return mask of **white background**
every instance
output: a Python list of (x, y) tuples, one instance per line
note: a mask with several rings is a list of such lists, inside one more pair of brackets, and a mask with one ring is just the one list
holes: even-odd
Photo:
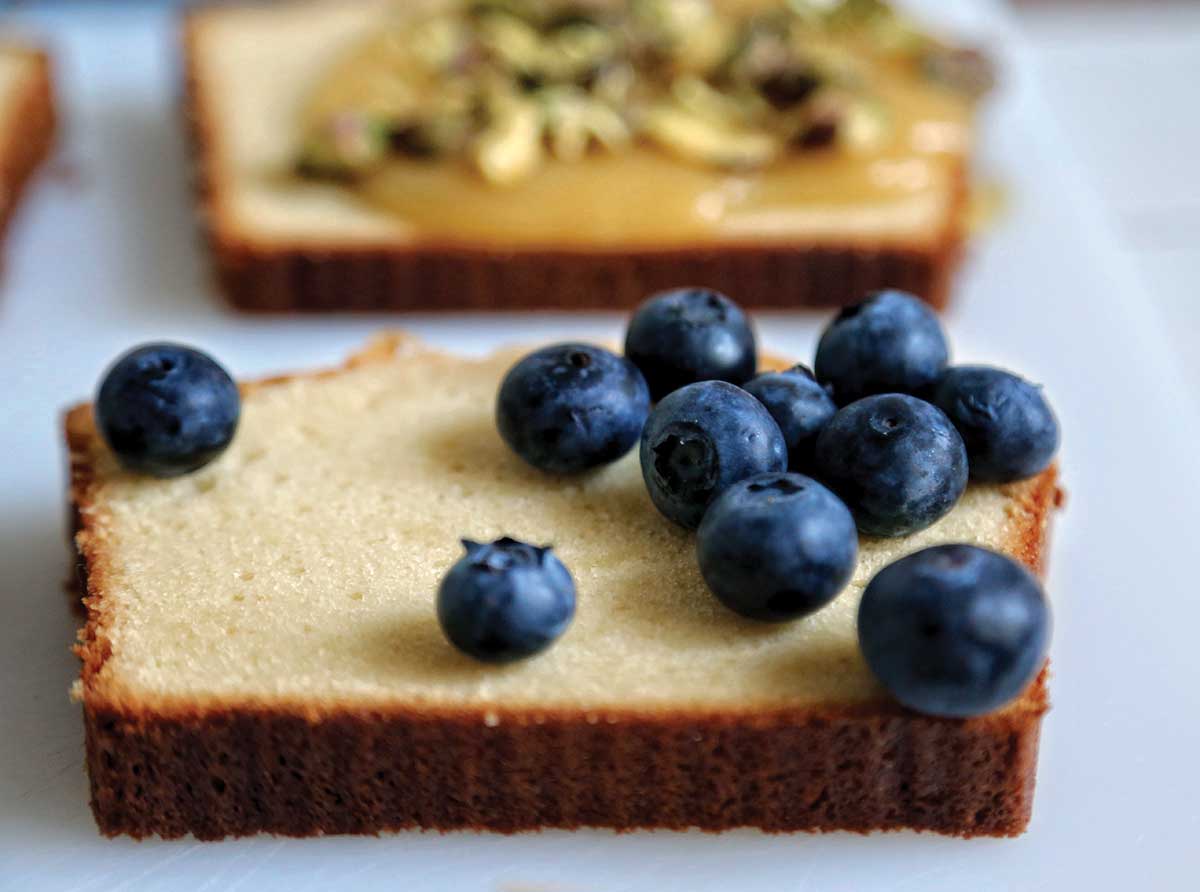
[(1190, 0), (1065, 0), (1061, 2), (1026, 0), (1018, 5), (1019, 20), (1032, 47), (1041, 86), (1050, 107), (1121, 236), (1118, 248), (1145, 282), (1150, 310), (1159, 312), (1170, 329), (1172, 347), (1182, 355), (1194, 398), (1200, 397), (1200, 308), (1200, 178), (1196, 172), (1200, 153), (1200, 118), (1195, 90), (1200, 80), (1200, 4)]
[[(605, 892), (678, 889), (865, 890), (1196, 889), (1200, 827), (1200, 718), (1196, 645), (1200, 614), (1194, 578), (1200, 487), (1194, 456), (1200, 427), (1178, 348), (1190, 349), (1185, 316), (1152, 302), (1139, 278), (1148, 268), (1130, 233), (1131, 221), (1086, 183), (1105, 153), (1065, 148), (1061, 127), (1075, 124), (1070, 113), (1051, 113), (1037, 89), (1036, 55), (1000, 9), (981, 2), (927, 5), (995, 42), (1006, 57), (1006, 89), (989, 114), (986, 164), (1011, 186), (1014, 210), (976, 246), (949, 322), (959, 358), (1003, 362), (1046, 384), (1065, 428), (1062, 462), (1071, 498), (1058, 523), (1049, 584), (1056, 607), (1052, 712), (1045, 721), (1037, 803), (1030, 831), (1021, 839), (960, 841), (912, 834), (803, 836), (565, 833), (520, 836), (402, 834), (379, 839), (243, 840), (214, 844), (100, 839), (87, 811), (80, 715), (65, 693), (78, 668), (67, 650), (76, 626), (61, 585), (67, 574), (58, 411), (89, 394), (106, 362), (136, 341), (167, 336), (204, 346), (241, 376), (335, 362), (375, 329), (401, 324), (444, 346), (478, 351), (498, 342), (560, 336), (617, 336), (622, 321), (616, 316), (407, 317), (284, 319), (244, 318), (227, 311), (209, 285), (191, 221), (180, 132), (170, 18), (152, 9), (28, 11), (23, 18), (52, 37), (59, 54), (67, 127), (58, 175), (42, 179), (11, 233), (0, 297), (0, 889), (482, 889), (500, 892)], [(820, 316), (760, 316), (761, 337), (771, 349), (810, 356)]]

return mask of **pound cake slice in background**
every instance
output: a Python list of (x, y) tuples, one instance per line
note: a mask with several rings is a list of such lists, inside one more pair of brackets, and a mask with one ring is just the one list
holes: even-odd
[[(1012, 835), (1022, 831), (1030, 815), (1040, 723), (1047, 706), (1044, 672), (1016, 700), (997, 712), (970, 719), (935, 718), (904, 710), (875, 682), (858, 649), (854, 617), (864, 584), (900, 555), (942, 542), (976, 543), (1009, 554), (1037, 572), (1044, 567), (1047, 527), (1057, 494), (1054, 468), (1014, 485), (971, 485), (957, 507), (927, 530), (901, 539), (863, 539), (852, 583), (830, 606), (805, 619), (772, 627), (739, 618), (709, 595), (696, 566), (693, 535), (667, 522), (648, 500), (635, 453), (584, 477), (554, 478), (523, 465), (502, 443), (492, 416), (496, 389), (519, 352), (464, 360), (397, 336), (376, 342), (341, 370), (244, 384), (240, 427), (225, 454), (197, 472), (166, 481), (123, 472), (96, 429), (90, 406), (78, 406), (66, 416), (77, 545), (86, 580), (87, 625), (81, 635), (82, 676), (73, 691), (84, 711), (92, 809), (104, 834), (219, 837), (267, 832), (298, 836), (420, 828), (516, 831), (552, 827), (856, 830), (912, 828), (959, 835)], [(575, 622), (553, 648), (527, 662), (501, 667), (476, 663), (445, 643), (432, 606), (440, 578), (461, 553), (459, 539), (503, 536), (552, 545), (577, 580)]]
[(44, 51), (0, 37), (0, 239), (4, 235), (26, 187), (35, 170), (50, 152), (56, 132), (56, 116), (49, 57)]
[[(460, 0), (318, 2), (224, 5), (193, 11), (184, 24), (187, 117), (195, 158), (199, 209), (220, 287), (237, 308), (266, 311), (627, 308), (654, 290), (694, 281), (735, 293), (750, 307), (848, 304), (872, 289), (898, 286), (943, 307), (965, 236), (966, 189), (976, 96), (987, 84), (981, 55), (937, 42), (879, 4), (822, 4), (841, 24), (819, 27), (811, 64), (756, 75), (762, 96), (724, 95), (724, 69), (671, 82), (668, 108), (633, 114), (624, 99), (604, 111), (613, 151), (591, 130), (572, 139), (517, 126), (561, 85), (575, 102), (592, 102), (594, 77), (563, 84), (516, 70), (512, 104), (460, 116), (468, 129), (490, 119), (506, 139), (524, 133), (528, 144), (487, 155), (458, 148), (458, 130), (439, 118), (406, 124), (411, 104), (401, 73), (411, 60), (390, 58), (398, 45), (433, 53), (462, 28), (454, 10), (488, 8), (504, 19), (503, 27), (479, 26), (486, 46), (477, 53), (469, 45), (435, 80), (447, 82), (475, 60), (516, 52), (504, 41), (548, 32), (514, 24), (504, 9), (553, 9), (554, 3), (468, 4)], [(389, 146), (387, 158), (348, 170), (327, 144), (305, 154), (307, 139), (327, 125), (334, 143), (356, 147)], [(783, 133), (746, 135), (723, 118), (762, 106), (783, 106), (771, 120)], [(718, 0), (711, 7), (719, 24), (771, 2)], [(663, 18), (708, 5), (654, 0)], [(420, 40), (408, 31), (410, 20), (425, 24)], [(635, 8), (615, 1), (595, 9)]]

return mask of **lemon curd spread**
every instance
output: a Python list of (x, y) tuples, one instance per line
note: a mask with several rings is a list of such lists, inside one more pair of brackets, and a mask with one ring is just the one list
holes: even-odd
[(990, 77), (981, 55), (934, 40), (878, 0), (625, 0), (423, 0), (379, 9), (377, 25), (348, 44), (319, 74), (300, 105), (294, 159), (296, 172), (306, 179), (336, 182), (425, 238), (446, 242), (604, 246), (703, 244), (853, 235), (876, 242), (923, 232), (928, 221), (945, 219), (970, 151), (972, 110)]

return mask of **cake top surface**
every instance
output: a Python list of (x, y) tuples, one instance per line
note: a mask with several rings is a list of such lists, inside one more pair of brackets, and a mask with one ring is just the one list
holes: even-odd
[[(115, 703), (244, 704), (301, 703), (317, 709), (346, 703), (457, 708), (742, 709), (857, 704), (885, 697), (858, 653), (854, 618), (863, 587), (876, 571), (905, 553), (940, 542), (969, 542), (1033, 560), (1043, 518), (1034, 507), (1050, 476), (1004, 486), (971, 486), (957, 508), (931, 528), (901, 540), (864, 540), (853, 582), (830, 606), (807, 618), (777, 626), (754, 623), (727, 611), (706, 589), (697, 570), (693, 535), (673, 526), (653, 508), (642, 483), (636, 452), (602, 470), (577, 478), (553, 479), (522, 464), (502, 443), (493, 423), (493, 403), (500, 378), (521, 353), (509, 350), (481, 360), (454, 358), (403, 340), (336, 374), (285, 379), (248, 388), (235, 442), (217, 461), (190, 476), (162, 481), (124, 473), (96, 434), (87, 408), (76, 409), (67, 421), (94, 597), (82, 695)], [(505, 535), (553, 547), (577, 580), (578, 602), (574, 623), (552, 649), (506, 668), (477, 664), (443, 640), (434, 601), (441, 576), (462, 553), (460, 538), (487, 539)]]

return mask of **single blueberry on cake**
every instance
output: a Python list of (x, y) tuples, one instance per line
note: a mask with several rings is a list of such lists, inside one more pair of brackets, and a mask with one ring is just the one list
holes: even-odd
[(173, 344), (151, 344), (134, 349), (118, 359), (105, 374), (98, 391), (95, 409), (99, 428), (121, 463), (132, 470), (164, 477), (188, 473), (206, 465), (227, 448), (236, 431), (241, 407), (237, 386), (227, 372), (209, 356), (191, 348)]
[(755, 474), (787, 470), (787, 448), (781, 431), (766, 409), (745, 391), (727, 382), (708, 381), (687, 385), (664, 398), (651, 413), (643, 431), (640, 448), (642, 474), (652, 501), (667, 518), (691, 530), (699, 526), (710, 503), (728, 487)]
[(1049, 610), (1040, 586), (1029, 571), (1008, 557), (976, 546), (951, 544), (929, 548), (908, 556), (883, 569), (865, 589), (859, 608), (858, 629), (865, 660), (879, 679), (900, 702), (929, 715), (967, 717), (992, 712), (1016, 697), (1033, 679), (1042, 666), (1050, 630)]
[(902, 536), (912, 534), (934, 523), (952, 509), (966, 488), (968, 477), (967, 455), (959, 434), (941, 411), (920, 399), (902, 394), (884, 394), (861, 399), (840, 410), (818, 436), (815, 459), (816, 475), (845, 500), (863, 533), (879, 536)]
[(744, 312), (726, 296), (708, 289), (690, 288), (671, 291), (649, 298), (634, 314), (626, 333), (625, 354), (645, 375), (654, 399), (659, 400), (680, 387), (701, 381), (718, 380), (741, 386), (754, 375), (757, 367), (757, 353), (754, 333)]
[(946, 366), (949, 353), (947, 342), (938, 317), (926, 304), (911, 295), (896, 291), (885, 291), (841, 312), (823, 333), (818, 346), (814, 368), (818, 381), (827, 386), (838, 404), (843, 406), (865, 396), (882, 393), (903, 393), (925, 396)]
[(959, 366), (948, 369), (938, 382), (933, 400), (948, 416), (962, 435), (968, 454), (972, 479), (996, 482), (1006, 482), (1028, 478), (1044, 470), (1051, 462), (1059, 444), (1059, 432), (1057, 420), (1041, 389), (1011, 372), (985, 366)]
[(507, 537), (488, 544), (464, 540), (466, 554), (450, 569), (438, 591), (437, 612), (442, 629), (450, 642), (464, 653), (484, 662), (503, 663), (532, 656), (547, 647), (563, 634), (575, 612), (575, 585), (567, 569), (549, 548), (533, 546)]
[(837, 412), (837, 407), (826, 389), (816, 381), (814, 375), (807, 367), (800, 365), (784, 371), (770, 372), (759, 375), (744, 385), (744, 389), (764, 405), (778, 424), (787, 444), (790, 470), (805, 473), (812, 471), (813, 454), (817, 437)]
[(728, 487), (710, 506), (699, 528), (697, 540), (699, 567), (707, 585), (727, 607), (749, 618), (770, 621), (792, 620), (818, 611), (836, 597), (849, 580), (856, 564), (858, 537), (850, 510), (829, 490), (808, 476), (789, 474), (760, 474)]
[(629, 451), (638, 440), (649, 409), (650, 399), (644, 377), (630, 361), (602, 348), (584, 344), (570, 343), (547, 347), (525, 356), (508, 372), (500, 386), (496, 406), (497, 426), (506, 443), (529, 464), (548, 472), (570, 474), (609, 463)]

